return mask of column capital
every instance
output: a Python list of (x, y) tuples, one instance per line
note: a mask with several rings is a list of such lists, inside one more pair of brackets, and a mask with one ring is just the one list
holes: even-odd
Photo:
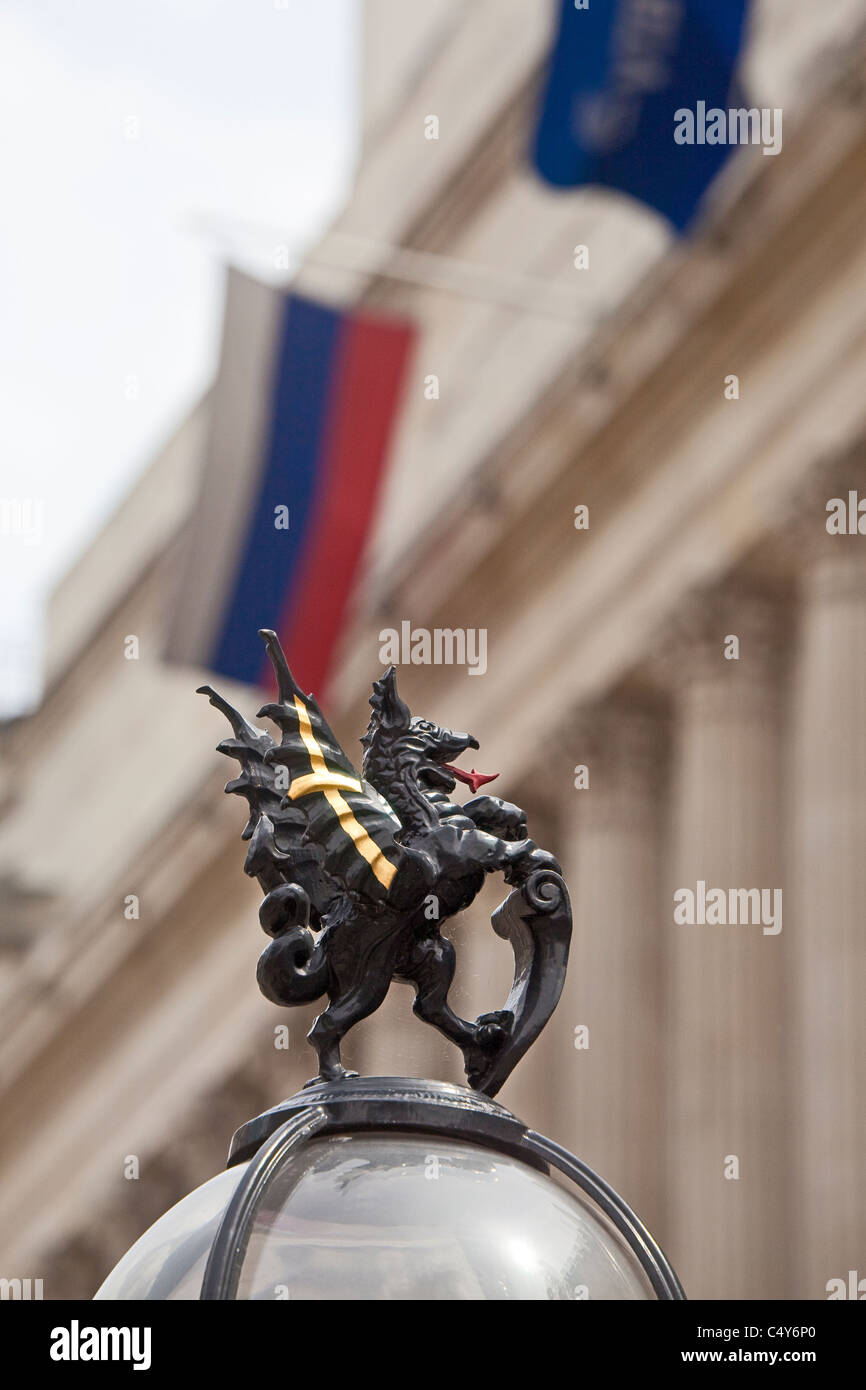
[(651, 663), (653, 678), (678, 698), (699, 689), (706, 691), (719, 690), (722, 699), (749, 690), (772, 692), (780, 656), (785, 646), (788, 626), (788, 608), (781, 596), (744, 578), (732, 577), (719, 583), (690, 589), (675, 612), (660, 630), (656, 643), (657, 654)]
[(863, 594), (866, 590), (866, 437), (862, 437), (844, 451), (819, 459), (793, 497), (778, 535), (795, 571), (813, 591), (822, 594)]
[[(645, 810), (652, 805), (664, 770), (668, 731), (666, 715), (655, 706), (618, 695), (579, 706), (560, 724), (555, 737), (556, 746), (562, 750), (564, 770), (561, 779), (564, 801), (581, 802), (587, 791), (594, 793), (590, 802), (593, 819)], [(589, 787), (581, 790), (575, 783), (580, 768), (587, 768)]]

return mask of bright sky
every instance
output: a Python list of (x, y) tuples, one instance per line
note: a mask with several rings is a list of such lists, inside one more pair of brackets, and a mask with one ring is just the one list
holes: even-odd
[[(208, 383), (215, 367), (224, 255), (253, 270), (265, 269), (264, 246), (235, 235), (238, 222), (284, 229), (287, 244), (314, 238), (347, 196), (356, 143), (357, 0), (0, 0), (0, 189), (0, 717), (31, 705), (39, 690), (40, 614), (45, 595)], [(224, 239), (201, 230), (225, 225)]]

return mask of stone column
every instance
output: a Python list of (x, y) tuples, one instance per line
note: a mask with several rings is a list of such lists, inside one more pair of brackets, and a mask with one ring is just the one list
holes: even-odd
[[(560, 833), (556, 847), (571, 894), (574, 928), (568, 974), (560, 1005), (548, 1029), (555, 1104), (550, 1127), (551, 1135), (589, 1163), (631, 1203), (644, 1221), (655, 1229), (659, 1213), (659, 1179), (662, 1151), (660, 1019), (659, 858), (660, 803), (663, 799), (665, 726), (655, 713), (637, 701), (622, 699), (577, 712), (564, 731)], [(589, 786), (578, 789), (581, 768), (586, 768)]]
[[(783, 915), (781, 933), (759, 919), (765, 901), (769, 918), (781, 883), (779, 816), (781, 753), (778, 669), (780, 611), (757, 594), (731, 586), (690, 596), (679, 616), (666, 665), (674, 701), (671, 866), (662, 928), (666, 942), (666, 1081), (669, 1136), (665, 1177), (668, 1251), (690, 1297), (723, 1299), (786, 1296), (786, 1233), (793, 1214), (788, 1205), (790, 1146), (785, 1128), (784, 971), (791, 940)], [(724, 894), (725, 908), (701, 909), (702, 887)], [(676, 920), (675, 902), (685, 916), (689, 905), (674, 895), (687, 889), (695, 896), (693, 920)], [(765, 900), (746, 899), (740, 890), (769, 890)], [(739, 659), (725, 659), (735, 650), (731, 638), (739, 639)]]
[(863, 1194), (866, 1171), (866, 535), (827, 534), (826, 502), (835, 496), (847, 501), (849, 488), (866, 496), (866, 474), (861, 453), (831, 470), (821, 470), (799, 528), (802, 606), (795, 667), (790, 794), (793, 808), (792, 876), (796, 889), (794, 999), (795, 1088), (798, 1100), (798, 1192), (794, 1209), (796, 1294), (809, 1298), (826, 1298), (828, 1280), (866, 1279), (866, 1211)]

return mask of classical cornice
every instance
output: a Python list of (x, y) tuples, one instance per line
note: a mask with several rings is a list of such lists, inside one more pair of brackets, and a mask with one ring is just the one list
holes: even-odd
[[(608, 683), (643, 659), (659, 621), (676, 606), (684, 589), (718, 581), (772, 535), (785, 501), (824, 453), (846, 447), (866, 423), (861, 377), (866, 363), (866, 312), (858, 287), (866, 270), (861, 231), (866, 215), (866, 123), (862, 106), (826, 89), (775, 160), (751, 160), (751, 181), (705, 234), (680, 247), (535, 406), (511, 439), (494, 447), (488, 461), (485, 506), (480, 508), (468, 483), (456, 508), (429, 518), (423, 536), (393, 573), (392, 595), (373, 617), (359, 619), (341, 669), (336, 702), (352, 725), (364, 718), (362, 691), (376, 662), (377, 630), (406, 617), (423, 627), (487, 625), (500, 679), (466, 680), (465, 673), (441, 668), (407, 669), (400, 676), (411, 702), (447, 717), (452, 709), (477, 733), (482, 720), (498, 730), (493, 758), (507, 754), (518, 776), (536, 752), (557, 706), (602, 693)], [(535, 716), (528, 725), (510, 684), (528, 669), (534, 670)], [(591, 529), (576, 533), (572, 513), (577, 501), (590, 506)], [(733, 371), (740, 377), (740, 399), (724, 399), (725, 377)], [(591, 390), (580, 386), (593, 362), (598, 370)], [(616, 631), (606, 621), (616, 611)]]
[[(727, 374), (737, 367), (745, 385), (746, 365), (785, 332), (785, 323), (801, 311), (803, 298), (833, 279), (838, 255), (850, 254), (862, 223), (866, 130), (863, 104), (850, 101), (850, 79), (866, 59), (866, 48), (852, 57), (850, 70), (825, 90), (811, 111), (803, 114), (781, 157), (764, 161), (753, 151), (740, 151), (736, 177), (693, 239), (672, 249), (560, 374), (508, 437), (494, 442), (465, 491), (436, 516), (393, 569), (388, 583), (403, 601), (462, 587), (505, 527), (514, 530), (539, 513), (563, 476), (593, 489), (617, 490), (648, 467), (645, 450), (663, 431), (652, 423), (688, 422), (700, 408), (708, 384), (716, 395)], [(625, 476), (591, 468), (601, 446), (613, 457), (630, 455)], [(488, 524), (491, 505), (497, 524)], [(420, 222), (414, 236), (424, 241)]]

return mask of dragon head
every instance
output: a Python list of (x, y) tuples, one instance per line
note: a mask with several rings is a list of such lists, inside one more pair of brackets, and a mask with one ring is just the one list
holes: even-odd
[(424, 791), (454, 791), (456, 781), (470, 775), (450, 766), (450, 760), (458, 757), (469, 748), (478, 749), (480, 744), (473, 736), (444, 728), (425, 718), (412, 717), (404, 745), (408, 752), (414, 755), (418, 780)]
[(395, 667), (391, 666), (374, 685), (370, 701), (373, 710), (367, 731), (361, 741), (364, 747), (363, 774), (367, 780), (389, 799), (393, 799), (395, 782), (413, 778), (423, 793), (453, 791), (458, 779), (474, 787), (479, 775), (451, 766), (451, 762), (470, 748), (479, 749), (478, 741), (470, 734), (447, 729), (426, 718), (413, 717), (397, 691)]

